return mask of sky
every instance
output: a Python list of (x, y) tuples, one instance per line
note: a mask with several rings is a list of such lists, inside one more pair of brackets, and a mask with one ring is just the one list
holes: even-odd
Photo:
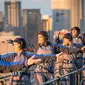
[[(33, 8), (37, 8), (41, 9), (41, 13), (44, 15), (51, 15), (51, 0), (18, 0), (22, 2), (22, 9)], [(0, 10), (4, 12), (4, 1), (9, 1), (7, 0), (0, 0)]]

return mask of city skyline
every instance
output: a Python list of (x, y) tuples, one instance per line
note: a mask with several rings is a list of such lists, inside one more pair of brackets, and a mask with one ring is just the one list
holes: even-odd
[[(41, 14), (46, 15), (51, 15), (52, 14), (51, 7), (51, 0), (18, 0), (16, 1), (21, 1), (22, 7), (22, 9), (40, 9), (41, 10)], [(1, 10), (4, 14), (4, 1), (11, 1), (9, 0), (0, 0), (0, 12)]]

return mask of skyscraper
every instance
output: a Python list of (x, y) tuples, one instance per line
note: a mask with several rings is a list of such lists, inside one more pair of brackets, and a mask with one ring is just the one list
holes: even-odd
[(53, 34), (51, 34), (52, 28), (52, 17), (48, 15), (43, 15), (42, 18), (42, 28), (43, 30), (48, 32), (49, 38), (50, 40), (51, 38), (49, 37)]
[(52, 0), (52, 8), (53, 22), (53, 27), (56, 31), (57, 28), (57, 30), (64, 29), (69, 29), (70, 31), (70, 28), (74, 26), (78, 26), (81, 27), (82, 12), (82, 0)]
[(5, 20), (6, 28), (4, 29), (8, 30), (6, 29), (12, 30), (16, 30), (13, 28), (17, 28), (21, 27), (22, 22), (21, 11), (21, 2), (16, 0), (12, 0), (8, 1), (5, 1), (4, 5), (5, 7), (4, 6), (5, 10)]
[(3, 14), (0, 10), (0, 31), (3, 31), (4, 29), (3, 17)]
[(42, 27), (44, 31), (48, 31), (47, 32), (52, 30), (52, 17), (48, 15), (43, 15), (42, 18)]
[(23, 9), (23, 22), (24, 34), (25, 40), (26, 40), (28, 45), (31, 44), (36, 44), (37, 42), (37, 35), (40, 30), (42, 30), (41, 27), (42, 29), (41, 24), (41, 16), (40, 9)]
[(82, 0), (82, 31), (84, 34), (85, 30), (85, 0)]

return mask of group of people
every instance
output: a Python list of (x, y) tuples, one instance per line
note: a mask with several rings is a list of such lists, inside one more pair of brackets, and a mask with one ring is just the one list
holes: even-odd
[[(38, 34), (38, 43), (32, 51), (34, 52), (29, 52), (27, 48), (25, 40), (22, 38), (17, 38), (8, 42), (13, 45), (15, 52), (15, 53), (6, 54), (4, 55), (0, 55), (0, 62), (3, 64), (0, 64), (0, 76), (7, 75), (8, 72), (12, 72), (20, 70), (23, 70), (24, 67), (26, 72), (31, 66), (36, 65), (34, 72), (35, 72), (34, 77), (35, 75), (35, 80), (36, 80), (38, 85), (39, 85), (49, 80), (49, 79), (58, 78), (56, 77), (60, 78), (63, 75), (67, 74), (71, 71), (79, 69), (85, 66), (85, 65), (82, 64), (84, 63), (83, 59), (85, 56), (85, 36), (84, 34), (80, 34), (80, 28), (78, 27), (73, 27), (71, 30), (71, 32), (65, 33), (62, 38), (61, 40), (59, 37), (59, 33), (58, 36), (56, 38), (54, 46), (53, 44), (52, 46), (51, 42), (49, 42), (49, 37), (46, 31), (40, 31)], [(20, 80), (20, 76), (19, 75), (15, 76), (13, 75), (10, 82), (8, 82), (8, 85), (17, 85), (17, 82), (13, 82), (12, 80)], [(66, 83), (69, 85), (76, 85), (76, 81), (75, 78), (77, 75), (76, 73), (73, 77), (72, 75), (72, 81)], [(28, 77), (27, 84), (26, 83), (23, 85), (31, 85), (30, 80), (30, 74)], [(85, 71), (82, 71), (82, 76), (85, 76)], [(49, 85), (53, 85), (58, 83), (49, 83)], [(49, 57), (48, 57), (44, 54), (49, 54)], [(67, 61), (72, 61), (72, 63), (68, 63)], [(18, 83), (21, 85), (19, 81)], [(59, 71), (62, 70), (63, 72)], [(55, 54), (55, 57), (54, 55), (52, 54)], [(23, 78), (26, 79), (26, 77)], [(44, 55), (39, 55), (42, 54)], [(11, 63), (12, 61), (12, 65)], [(52, 56), (53, 55), (53, 58)], [(3, 62), (4, 61), (6, 62)]]

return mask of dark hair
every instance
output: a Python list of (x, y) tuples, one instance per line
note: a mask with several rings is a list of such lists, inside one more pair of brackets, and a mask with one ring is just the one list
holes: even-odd
[(26, 42), (24, 38), (17, 38), (12, 42), (16, 42), (20, 44), (21, 45), (21, 49), (25, 49), (26, 47)]
[(80, 34), (80, 28), (78, 27), (74, 27), (70, 29), (72, 30), (70, 31), (75, 30), (79, 33), (77, 34)]
[(71, 34), (70, 33), (66, 33), (63, 38), (66, 38), (70, 40), (71, 42), (73, 39), (73, 38)]
[(41, 31), (37, 34), (41, 34), (42, 35), (48, 40), (48, 33), (45, 31)]

